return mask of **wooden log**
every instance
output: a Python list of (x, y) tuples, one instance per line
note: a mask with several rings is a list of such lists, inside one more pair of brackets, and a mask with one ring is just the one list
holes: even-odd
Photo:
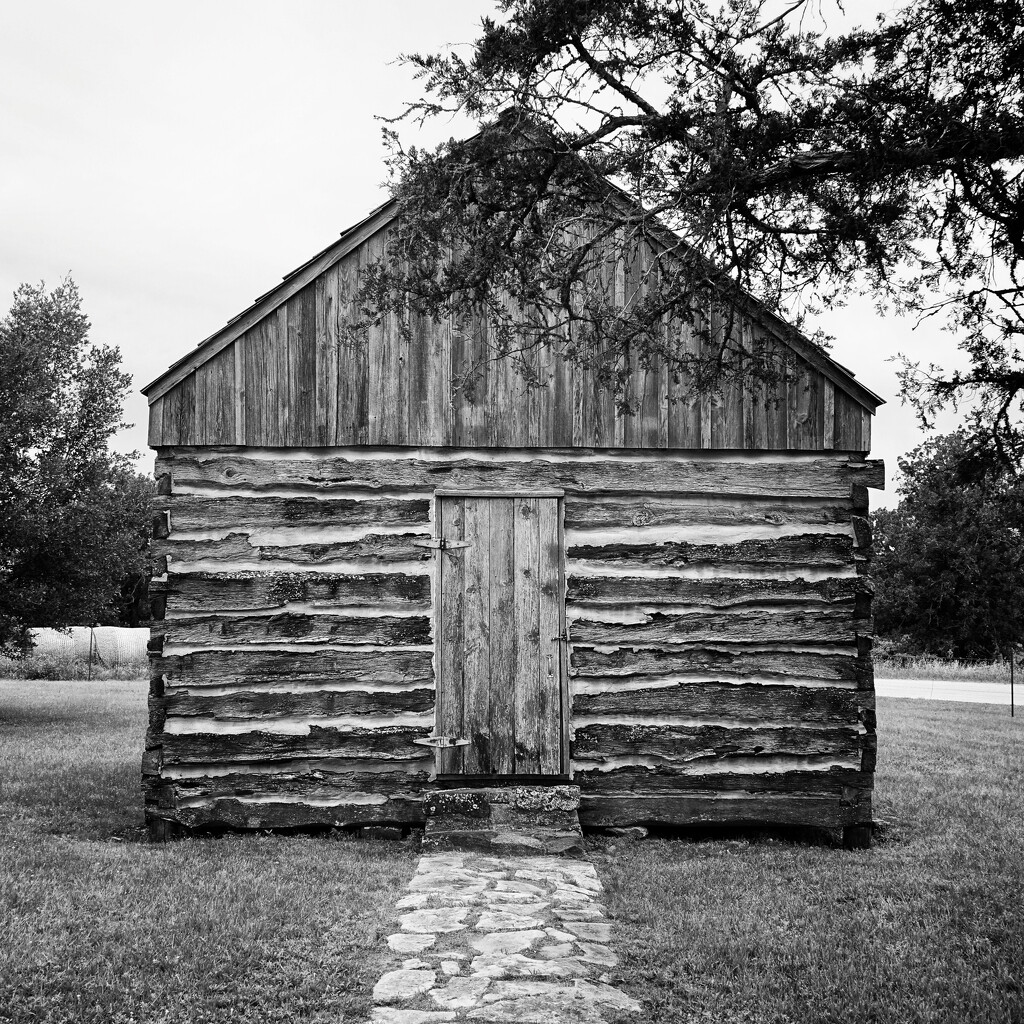
[(193, 689), (206, 686), (275, 687), (314, 687), (348, 685), (368, 686), (405, 684), (411, 688), (434, 685), (431, 652), (312, 650), (307, 652), (261, 651), (199, 651), (184, 655), (162, 657), (153, 663), (153, 670), (165, 678), (169, 686)]
[(325, 543), (285, 544), (254, 544), (247, 533), (237, 532), (217, 540), (180, 540), (173, 538), (152, 543), (154, 556), (170, 555), (173, 564), (179, 561), (187, 563), (198, 560), (211, 561), (252, 561), (265, 562), (284, 561), (303, 564), (317, 564), (349, 561), (386, 563), (393, 562), (422, 562), (430, 559), (432, 551), (415, 545), (425, 537), (421, 534), (369, 534), (357, 540)]
[(621, 544), (593, 545), (574, 543), (569, 545), (566, 554), (568, 559), (609, 564), (627, 564), (651, 567), (700, 566), (739, 568), (743, 569), (776, 566), (792, 569), (799, 566), (837, 568), (852, 565), (854, 560), (853, 539), (847, 535), (807, 534), (769, 539), (748, 540), (732, 544), (694, 544), (686, 542), (670, 542), (659, 544)]
[(789, 459), (778, 457), (625, 460), (595, 457), (590, 450), (570, 450), (563, 458), (557, 449), (527, 461), (467, 458), (457, 451), (444, 461), (396, 457), (392, 459), (361, 459), (332, 454), (309, 458), (252, 459), (230, 448), (209, 447), (201, 449), (164, 448), (157, 461), (157, 472), (171, 472), (175, 489), (214, 486), (270, 490), (283, 487), (321, 493), (337, 487), (366, 490), (420, 490), (437, 488), (506, 489), (562, 488), (568, 492), (609, 493), (613, 492), (736, 495), (848, 499), (853, 485), (884, 486), (884, 473), (878, 460), (854, 461), (845, 456)]
[(380, 715), (399, 714), (405, 712), (430, 712), (434, 706), (434, 689), (424, 688), (396, 691), (351, 690), (339, 691), (300, 691), (294, 693), (247, 691), (215, 696), (205, 696), (185, 691), (173, 693), (164, 699), (166, 713), (178, 717), (195, 716), (223, 721), (246, 721), (294, 716), (298, 717)]
[(736, 606), (799, 602), (816, 602), (835, 603), (853, 600), (860, 594), (870, 592), (871, 582), (864, 577), (832, 577), (816, 581), (798, 580), (718, 578), (698, 579), (669, 576), (645, 577), (603, 577), (569, 576), (566, 602), (624, 605), (655, 605), (659, 604), (702, 605), (720, 608)]
[(148, 730), (154, 734), (159, 734), (163, 731), (166, 714), (166, 698), (150, 694), (147, 700), (148, 716)]
[(751, 826), (806, 826), (831, 831), (842, 829), (845, 825), (862, 821), (865, 813), (870, 814), (870, 800), (849, 804), (830, 795), (772, 794), (759, 793), (746, 796), (700, 793), (659, 796), (599, 796), (581, 795), (580, 820), (584, 828), (668, 825), (683, 827), (727, 824)]
[(866, 517), (857, 515), (852, 518), (857, 547), (865, 553), (869, 553), (872, 543), (872, 532), (870, 520)]
[(148, 840), (152, 843), (162, 843), (184, 838), (185, 830), (181, 824), (175, 821), (158, 814), (152, 813), (147, 809), (145, 820)]
[(793, 677), (822, 680), (855, 681), (863, 677), (863, 663), (851, 654), (826, 654), (785, 650), (759, 649), (736, 645), (711, 647), (699, 646), (665, 650), (624, 647), (610, 650), (574, 646), (572, 653), (572, 664), (578, 674), (604, 676), (666, 675), (674, 672), (689, 673), (721, 673), (729, 675), (754, 675), (784, 679)]
[(151, 591), (166, 594), (174, 611), (199, 611), (204, 612), (279, 609), (291, 603), (324, 607), (354, 605), (388, 609), (430, 603), (430, 576), (389, 573), (354, 574), (302, 572), (264, 572), (252, 570), (221, 574), (206, 572), (171, 574), (166, 581), (152, 585)]
[(157, 540), (167, 538), (169, 534), (170, 528), (169, 513), (165, 510), (154, 511), (152, 518), (151, 531), (152, 538)]
[(842, 525), (850, 523), (852, 514), (851, 502), (788, 501), (758, 498), (726, 500), (708, 497), (702, 499), (660, 498), (645, 494), (598, 501), (569, 495), (564, 502), (564, 521), (566, 529), (578, 530), (668, 526), (708, 528), (718, 526), (738, 527), (749, 526), (794, 527)]
[(174, 815), (177, 822), (186, 828), (219, 827), (238, 829), (282, 829), (324, 827), (354, 827), (371, 824), (421, 825), (425, 818), (419, 798), (388, 798), (379, 803), (354, 803), (323, 806), (298, 802), (267, 802), (247, 803), (239, 800), (221, 799), (205, 805), (175, 809)]
[(686, 719), (725, 719), (738, 722), (755, 722), (826, 723), (851, 727), (862, 721), (866, 711), (874, 708), (874, 695), (856, 689), (797, 687), (781, 685), (702, 683), (678, 683), (673, 685), (640, 690), (611, 688), (597, 693), (576, 691), (572, 704), (574, 716), (596, 717), (625, 715), (674, 716)]
[(219, 645), (258, 643), (351, 644), (398, 645), (423, 645), (431, 643), (431, 622), (429, 616), (352, 616), (329, 614), (311, 615), (285, 612), (271, 615), (199, 616), (191, 618), (167, 619), (162, 624), (166, 643)]
[(216, 496), (183, 494), (174, 496), (167, 502), (173, 531), (229, 529), (242, 530), (308, 526), (336, 527), (345, 526), (372, 527), (428, 524), (430, 519), (430, 501), (422, 498), (403, 500), (357, 500), (345, 498), (287, 497), (237, 497), (229, 494)]
[(328, 800), (333, 798), (342, 799), (350, 793), (375, 793), (391, 795), (425, 788), (430, 780), (430, 772), (420, 764), (410, 763), (407, 771), (404, 763), (398, 764), (393, 771), (370, 772), (362, 771), (307, 770), (274, 772), (232, 772), (228, 774), (168, 779), (175, 801), (203, 799), (241, 798), (251, 796)]
[(326, 757), (344, 759), (368, 759), (385, 761), (422, 760), (424, 748), (413, 743), (413, 739), (425, 735), (420, 727), (402, 726), (343, 730), (313, 726), (305, 735), (261, 732), (233, 733), (165, 733), (163, 739), (163, 765), (202, 763), (277, 761), (298, 758)]
[(721, 726), (628, 725), (589, 724), (577, 727), (570, 749), (572, 758), (598, 763), (621, 757), (638, 757), (656, 759), (664, 763), (684, 763), (689, 766), (702, 762), (719, 762), (733, 758), (772, 757), (779, 756), (858, 758), (862, 752), (862, 738), (854, 727), (812, 729), (795, 726), (778, 728), (729, 728)]
[(654, 767), (627, 766), (606, 770), (595, 768), (576, 768), (573, 778), (583, 794), (595, 796), (627, 795), (650, 796), (695, 793), (761, 793), (830, 795), (845, 802), (852, 803), (862, 800), (864, 793), (871, 794), (874, 775), (849, 768), (834, 767), (826, 770), (796, 770), (758, 773), (718, 772), (699, 775), (683, 773), (668, 764)]
[(870, 821), (846, 825), (843, 829), (843, 845), (845, 849), (850, 850), (870, 849), (872, 845), (873, 829), (872, 825)]
[(855, 619), (852, 604), (833, 608), (768, 611), (760, 609), (734, 609), (722, 612), (691, 612), (683, 614), (648, 613), (640, 623), (609, 622), (583, 618), (570, 623), (569, 633), (571, 642), (578, 645), (627, 645), (655, 647), (683, 643), (747, 642), (752, 643), (853, 644), (861, 630), (870, 630), (870, 620)]

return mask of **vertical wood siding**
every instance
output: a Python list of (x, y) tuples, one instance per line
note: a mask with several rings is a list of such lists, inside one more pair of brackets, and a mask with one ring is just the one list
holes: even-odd
[[(718, 395), (694, 397), (685, 379), (673, 380), (663, 365), (641, 366), (634, 354), (631, 393), (637, 408), (632, 416), (618, 413), (610, 393), (598, 386), (594, 371), (570, 363), (553, 351), (529, 354), (546, 386), (529, 390), (508, 360), (489, 361), (494, 353), (485, 324), (476, 318), (463, 325), (415, 319), (404, 333), (393, 316), (361, 338), (351, 339), (345, 327), (360, 316), (356, 298), (366, 267), (383, 256), (385, 235), (382, 230), (353, 250), (156, 401), (150, 408), (150, 445), (241, 444), (253, 446), (392, 445), (594, 447), (868, 451), (870, 413), (813, 366), (797, 360), (797, 377), (774, 391), (728, 383)], [(623, 302), (642, 293), (639, 259), (617, 263), (606, 285)], [(774, 351), (781, 363), (791, 350), (763, 324), (747, 322), (738, 327), (748, 343)], [(665, 325), (682, 352), (700, 353), (700, 333), (683, 323)], [(713, 316), (711, 334), (723, 329)]]
[(328, 448), (311, 450), (164, 448), (157, 462), (159, 509), (168, 513), (169, 536), (157, 543), (156, 607), (166, 606), (156, 627), (145, 772), (148, 815), (194, 826), (217, 824), (250, 827), (418, 821), (434, 758), (412, 741), (435, 728), (432, 585), (438, 555), (416, 543), (433, 533), (433, 489), (564, 489), (566, 609), (570, 642), (571, 758), (587, 824), (761, 820), (837, 827), (869, 820), (875, 741), (864, 487), (882, 485), (881, 465), (845, 455), (630, 453)]

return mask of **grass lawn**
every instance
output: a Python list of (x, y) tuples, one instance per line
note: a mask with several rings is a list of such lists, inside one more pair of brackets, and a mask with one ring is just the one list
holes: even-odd
[[(85, 683), (0, 681), (0, 1020), (122, 1024), (291, 1021), (354, 1022), (366, 1017), (373, 983), (393, 962), (384, 945), (400, 890), (414, 869), (413, 845), (323, 837), (237, 836), (152, 846), (143, 841), (138, 776), (146, 684), (116, 681)], [(1024, 723), (991, 706), (881, 699), (877, 815), (886, 825), (876, 849), (855, 853), (764, 838), (706, 841), (590, 841), (617, 920), (618, 981), (646, 1004), (645, 1021), (706, 1024), (1019, 1022), (1024, 1019)]]
[(886, 826), (874, 850), (852, 853), (771, 840), (689, 842), (653, 840), (596, 850), (594, 856), (617, 920), (622, 986), (644, 1001), (653, 1021), (711, 1024), (782, 1024), (786, 1022), (900, 1022), (1017, 1024), (1024, 1019), (1024, 721), (992, 706), (880, 698), (876, 815)]
[(414, 868), (413, 844), (316, 837), (236, 836), (151, 845), (143, 841), (139, 769), (146, 714), (145, 682), (88, 682), (0, 681), (0, 1020), (23, 1022), (110, 1022), (114, 1024), (203, 1024), (207, 1022), (356, 1021), (368, 1016), (372, 986), (386, 963), (384, 942), (394, 901)]

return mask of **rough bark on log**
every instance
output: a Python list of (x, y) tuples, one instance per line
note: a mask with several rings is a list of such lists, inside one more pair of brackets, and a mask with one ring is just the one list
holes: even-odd
[(699, 775), (681, 773), (671, 766), (655, 767), (630, 766), (609, 770), (591, 769), (577, 769), (572, 777), (583, 793), (591, 795), (618, 795), (659, 796), (677, 793), (724, 793), (731, 792), (754, 793), (783, 793), (829, 795), (847, 802), (856, 802), (862, 799), (862, 792), (871, 793), (873, 776), (855, 769), (835, 767), (824, 771), (796, 770), (750, 774), (741, 773), (714, 773)]
[(311, 650), (307, 652), (263, 651), (198, 651), (190, 654), (162, 657), (154, 663), (153, 670), (167, 680), (168, 685), (193, 689), (208, 686), (241, 686), (252, 689), (261, 685), (287, 688), (340, 685), (405, 684), (410, 687), (434, 685), (431, 652), (387, 651)]
[(349, 498), (324, 499), (312, 497), (238, 497), (228, 494), (215, 496), (183, 494), (172, 496), (168, 503), (173, 531), (222, 529), (251, 530), (288, 526), (331, 527), (348, 526), (363, 527), (424, 525), (430, 522), (430, 503), (428, 499), (416, 498), (404, 500), (357, 500)]
[(174, 813), (177, 821), (186, 828), (212, 827), (274, 829), (323, 827), (352, 827), (370, 824), (420, 825), (425, 818), (419, 798), (390, 798), (378, 804), (342, 804), (335, 806), (325, 806), (286, 802), (269, 802), (249, 803), (228, 799), (220, 799), (208, 805), (176, 809)]
[(871, 582), (863, 577), (833, 577), (817, 581), (765, 579), (697, 579), (668, 576), (648, 577), (603, 577), (569, 576), (567, 602), (595, 603), (623, 605), (642, 604), (688, 604), (721, 607), (754, 604), (787, 603), (801, 601), (834, 603), (854, 600), (860, 593), (870, 593)]
[(575, 645), (632, 645), (654, 647), (684, 643), (713, 643), (720, 642), (819, 644), (853, 644), (861, 631), (870, 630), (870, 620), (854, 619), (852, 605), (848, 607), (777, 611), (752, 610), (704, 613), (667, 614), (656, 612), (645, 615), (646, 621), (639, 623), (604, 622), (582, 618), (572, 622), (569, 629), (570, 640)]
[(855, 561), (853, 540), (849, 535), (807, 534), (765, 540), (759, 539), (719, 545), (672, 542), (660, 544), (616, 544), (602, 545), (572, 544), (567, 548), (566, 558), (578, 561), (665, 567), (684, 566), (734, 567), (746, 570), (769, 566), (778, 566), (788, 570), (799, 566), (837, 568), (851, 566)]
[(467, 458), (463, 452), (453, 451), (449, 460), (424, 460), (400, 457), (368, 460), (332, 454), (309, 458), (251, 459), (231, 448), (201, 448), (174, 447), (161, 449), (156, 472), (171, 472), (174, 488), (219, 486), (269, 490), (283, 486), (321, 493), (335, 487), (370, 490), (431, 490), (435, 488), (510, 489), (562, 488), (568, 492), (610, 493), (614, 492), (738, 495), (848, 499), (853, 485), (884, 487), (884, 472), (880, 462), (851, 460), (844, 456), (813, 458), (763, 456), (739, 460), (713, 457), (694, 459), (658, 458), (639, 460), (594, 457), (589, 450), (570, 450), (567, 457), (551, 450), (526, 462)]
[(284, 612), (265, 616), (252, 615), (222, 616), (166, 619), (162, 625), (166, 643), (214, 645), (285, 642), (311, 644), (369, 644), (391, 646), (430, 644), (431, 625), (429, 616), (349, 616), (329, 614), (310, 615)]
[(351, 715), (383, 715), (407, 712), (430, 712), (434, 706), (434, 691), (431, 687), (398, 691), (349, 690), (343, 691), (302, 691), (291, 693), (246, 691), (220, 696), (205, 697), (184, 691), (172, 694), (165, 699), (166, 712), (177, 717), (188, 716), (208, 717), (225, 721), (253, 720), (294, 716), (305, 717)]
[(863, 662), (852, 654), (824, 654), (733, 645), (710, 647), (682, 647), (665, 650), (624, 647), (611, 650), (582, 647), (572, 647), (572, 664), (578, 673), (584, 675), (663, 675), (675, 672), (688, 673), (726, 673), (730, 675), (756, 675), (784, 679), (793, 677), (824, 680), (859, 681), (864, 671)]
[(420, 534), (386, 534), (366, 535), (358, 540), (290, 545), (253, 544), (245, 532), (236, 532), (217, 540), (177, 540), (172, 536), (167, 540), (153, 542), (154, 556), (170, 555), (173, 565), (179, 562), (188, 563), (196, 560), (234, 562), (288, 562), (313, 565), (346, 561), (387, 563), (392, 562), (422, 562), (430, 559), (432, 552), (414, 543), (425, 538)]
[(862, 738), (853, 727), (814, 729), (795, 727), (769, 728), (730, 728), (719, 726), (639, 725), (590, 724), (576, 727), (575, 737), (570, 746), (572, 758), (598, 763), (620, 757), (644, 757), (657, 759), (665, 763), (680, 762), (689, 765), (705, 760), (720, 761), (736, 757), (748, 758), (784, 755), (805, 757), (822, 756), (852, 758), (862, 755)]
[(283, 607), (291, 603), (328, 607), (332, 606), (359, 605), (385, 609), (430, 602), (430, 578), (424, 574), (411, 576), (395, 573), (345, 574), (340, 573), (242, 571), (224, 574), (200, 572), (170, 575), (167, 581), (154, 585), (168, 596), (174, 611), (189, 611), (260, 610)]
[(709, 496), (703, 500), (629, 495), (623, 498), (598, 501), (572, 496), (567, 497), (564, 504), (564, 522), (566, 529), (580, 530), (659, 526), (682, 527), (747, 526), (824, 526), (851, 523), (852, 507), (849, 501), (829, 503), (751, 498), (726, 500)]
[(645, 690), (611, 688), (600, 693), (575, 693), (572, 703), (573, 716), (657, 715), (676, 716), (686, 719), (724, 719), (746, 722), (770, 721), (800, 723), (829, 723), (848, 726), (864, 721), (863, 713), (874, 708), (874, 694), (859, 690), (746, 684), (679, 683)]
[(755, 826), (807, 826), (832, 831), (863, 820), (866, 812), (870, 816), (870, 799), (850, 804), (831, 796), (786, 794), (774, 795), (759, 793), (745, 797), (695, 793), (688, 795), (654, 796), (581, 796), (580, 821), (585, 828), (641, 826), (661, 825), (688, 826), (727, 824)]
[(258, 732), (220, 734), (198, 733), (165, 733), (163, 740), (163, 764), (209, 763), (243, 761), (268, 761), (312, 757), (393, 760), (422, 760), (424, 748), (413, 743), (413, 739), (425, 735), (422, 728), (404, 726), (341, 730), (314, 726), (305, 735)]
[(294, 799), (343, 800), (347, 793), (377, 793), (386, 795), (423, 789), (430, 782), (430, 771), (423, 768), (423, 761), (410, 764), (410, 770), (402, 770), (402, 762), (395, 771), (377, 772), (356, 771), (352, 772), (325, 771), (314, 769), (298, 772), (234, 772), (227, 774), (169, 780), (176, 800), (239, 798), (248, 796), (277, 797)]

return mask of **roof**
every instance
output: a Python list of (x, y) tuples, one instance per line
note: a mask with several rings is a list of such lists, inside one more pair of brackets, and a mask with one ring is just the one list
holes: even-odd
[[(398, 215), (398, 201), (391, 199), (372, 210), (367, 216), (341, 233), (340, 238), (285, 276), (280, 283), (260, 296), (246, 309), (175, 362), (163, 373), (141, 389), (151, 404), (216, 355), (373, 235), (393, 221)], [(835, 360), (824, 350), (787, 322), (770, 311), (759, 301), (749, 296), (749, 313), (769, 328), (801, 358), (815, 368), (856, 401), (872, 412), (886, 401), (857, 381), (853, 372)]]

